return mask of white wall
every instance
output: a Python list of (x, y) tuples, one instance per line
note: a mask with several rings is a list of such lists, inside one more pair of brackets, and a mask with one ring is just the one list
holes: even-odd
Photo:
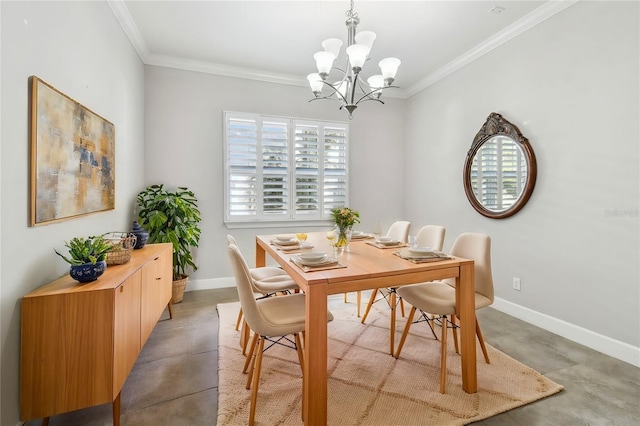
[[(582, 2), (575, 4), (409, 99), (407, 105), (405, 160), (406, 170), (405, 212), (413, 222), (439, 224), (447, 226), (446, 249), (464, 231), (484, 232), (492, 236), (496, 296), (501, 299), (498, 307), (523, 318), (563, 330), (584, 343), (612, 347), (637, 365), (640, 343), (639, 236), (639, 74), (639, 4), (635, 2)], [(527, 205), (513, 217), (501, 220), (486, 219), (472, 209), (463, 192), (462, 173), (466, 152), (490, 112), (497, 112), (518, 126), (531, 143), (538, 160), (538, 177), (534, 193)], [(522, 291), (512, 290), (512, 276), (522, 279)]]
[[(168, 187), (187, 186), (197, 195), (202, 215), (202, 235), (196, 258), (199, 270), (192, 274), (187, 290), (216, 286), (215, 280), (233, 276), (226, 251), (226, 234), (231, 233), (236, 237), (245, 256), (252, 262), (254, 254), (255, 234), (282, 232), (288, 229), (228, 229), (223, 222), (223, 114), (225, 110), (338, 121), (347, 121), (347, 113), (338, 110), (337, 103), (326, 101), (307, 102), (313, 96), (307, 88), (225, 77), (146, 65), (145, 70), (145, 184), (163, 183)], [(350, 176), (351, 206), (362, 213), (362, 226), (371, 229), (377, 221), (387, 225), (402, 214), (402, 167), (402, 140), (403, 100), (389, 99), (386, 104), (368, 103), (358, 107), (350, 124)], [(382, 173), (376, 166), (380, 164), (386, 164)]]
[[(52, 250), (64, 250), (64, 241), (74, 236), (86, 236), (112, 231), (130, 230), (133, 217), (133, 201), (143, 181), (144, 158), (143, 105), (144, 71), (140, 60), (105, 2), (4, 2), (0, 4), (1, 16), (1, 148), (2, 153), (0, 175), (2, 200), (0, 208), (1, 226), (0, 325), (1, 380), (0, 425), (15, 425), (18, 421), (20, 326), (21, 297), (30, 291), (66, 273), (69, 267)], [(116, 209), (58, 223), (29, 228), (29, 198), (28, 79), (32, 74), (37, 76), (113, 123), (116, 130)]]

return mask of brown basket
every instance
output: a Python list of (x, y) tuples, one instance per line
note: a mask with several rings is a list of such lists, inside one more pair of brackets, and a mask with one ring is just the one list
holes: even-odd
[(134, 234), (123, 232), (113, 232), (105, 235), (104, 238), (107, 243), (112, 245), (112, 249), (107, 253), (106, 260), (107, 265), (117, 265), (129, 262), (131, 258), (131, 253), (136, 241), (136, 237)]
[(182, 278), (173, 281), (172, 286), (172, 304), (180, 303), (183, 299), (184, 294), (186, 285), (188, 281), (188, 277), (186, 276)]

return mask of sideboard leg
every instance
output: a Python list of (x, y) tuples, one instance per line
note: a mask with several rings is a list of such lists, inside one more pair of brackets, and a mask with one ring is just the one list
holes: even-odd
[(173, 319), (172, 308), (172, 304), (171, 299), (167, 305), (168, 311), (169, 311), (170, 319)]
[(116, 398), (113, 402), (113, 425), (115, 426), (119, 426), (120, 424), (120, 399), (121, 393), (118, 393), (117, 397)]
[(49, 424), (50, 417), (44, 417), (42, 420), (42, 426), (48, 426)]

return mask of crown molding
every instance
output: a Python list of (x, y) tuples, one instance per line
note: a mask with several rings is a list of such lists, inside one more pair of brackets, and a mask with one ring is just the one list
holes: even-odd
[[(106, 0), (118, 21), (144, 64), (246, 79), (298, 86), (308, 86), (305, 78), (295, 75), (272, 73), (260, 70), (238, 67), (163, 55), (151, 54), (144, 39), (140, 33), (123, 0)], [(439, 69), (425, 77), (417, 83), (403, 90), (397, 90), (388, 93), (389, 97), (405, 99), (414, 95), (441, 80), (487, 53), (581, 0), (550, 0), (535, 10)]]
[(483, 42), (421, 80), (417, 83), (402, 91), (403, 98), (407, 98), (412, 96), (432, 85), (477, 59), (503, 44), (551, 17), (570, 6), (578, 2), (580, 0), (551, 0)]
[(108, 4), (115, 16), (143, 63), (145, 63), (146, 59), (149, 55), (149, 51), (147, 45), (129, 11), (123, 0), (106, 0)]

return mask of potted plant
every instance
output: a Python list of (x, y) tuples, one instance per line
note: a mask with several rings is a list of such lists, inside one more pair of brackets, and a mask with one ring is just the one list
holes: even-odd
[(80, 237), (75, 237), (64, 244), (69, 250), (69, 257), (65, 256), (54, 249), (56, 253), (71, 265), (70, 270), (71, 277), (80, 282), (88, 282), (96, 280), (99, 276), (103, 274), (107, 267), (106, 260), (107, 253), (111, 250), (112, 245), (105, 241), (104, 236), (91, 236), (86, 238)]
[(201, 220), (201, 216), (194, 193), (185, 187), (180, 187), (174, 192), (166, 190), (162, 184), (148, 187), (137, 195), (137, 204), (140, 208), (138, 215), (138, 221), (141, 227), (149, 232), (148, 243), (157, 243), (168, 242), (173, 244), (173, 292), (172, 303), (181, 303), (188, 279), (187, 268), (197, 271), (197, 266), (194, 262), (191, 249), (198, 246), (201, 231), (198, 225)]

